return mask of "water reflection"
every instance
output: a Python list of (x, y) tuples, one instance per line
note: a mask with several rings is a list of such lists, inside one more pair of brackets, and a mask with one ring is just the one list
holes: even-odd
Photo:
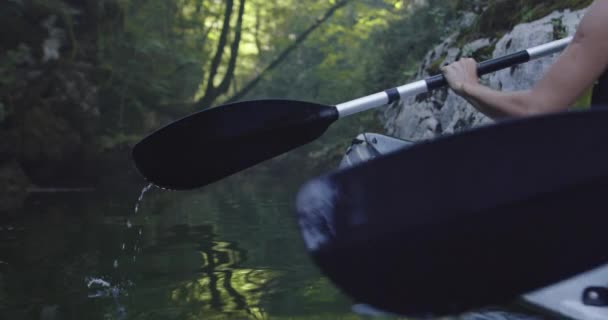
[(201, 190), (179, 193), (150, 189), (134, 214), (134, 200), (141, 195), (141, 188), (134, 188), (128, 192), (37, 195), (28, 199), (26, 207), (18, 216), (0, 218), (0, 319), (236, 319), (361, 319), (351, 311), (351, 301), (338, 292), (328, 280), (320, 275), (307, 253), (293, 215), (293, 198), (296, 190), (310, 173), (303, 173), (306, 177), (291, 177), (278, 184), (276, 178), (266, 174), (251, 180), (237, 178)]
[[(242, 194), (242, 189), (226, 183), (214, 191), (170, 194), (176, 201), (166, 201), (165, 193), (153, 192), (147, 195), (139, 213), (131, 217), (133, 228), (142, 228), (144, 236), (139, 239), (144, 250), (137, 255), (135, 288), (129, 290), (130, 303), (127, 307), (137, 310), (137, 314), (130, 313), (130, 318), (187, 319), (255, 319), (280, 318), (281, 314), (306, 317), (326, 308), (334, 314), (349, 313), (347, 300), (340, 296), (329, 283), (323, 283), (325, 289), (319, 289), (317, 280), (320, 276), (303, 249), (292, 216), (291, 207), (284, 193), (268, 190), (262, 196), (260, 191)], [(326, 291), (328, 299), (324, 304), (300, 304), (300, 308), (294, 308), (298, 301), (304, 301), (311, 288), (320, 291)], [(148, 301), (157, 300), (153, 307), (142, 312), (138, 304), (141, 299)], [(288, 310), (282, 310), (284, 305), (291, 306)], [(162, 299), (160, 295), (166, 295), (169, 299)]]
[(62, 194), (39, 194), (29, 198), (18, 216), (0, 218), (0, 319), (271, 319), (358, 318), (350, 310), (350, 302), (321, 276), (304, 249), (293, 215), (293, 195), (303, 178), (286, 179), (281, 186), (270, 175), (264, 174), (252, 180), (236, 178), (203, 190), (180, 193), (149, 189), (134, 213), (135, 200), (141, 195), (141, 187), (105, 194), (98, 192)]
[(203, 316), (219, 315), (246, 318), (265, 319), (267, 314), (262, 303), (263, 296), (270, 293), (275, 282), (281, 275), (280, 270), (245, 268), (240, 266), (244, 252), (233, 243), (218, 241), (214, 241), (200, 248), (201, 260), (201, 267), (199, 277), (186, 282), (180, 285), (171, 292), (171, 300), (182, 310), (187, 313), (183, 318), (199, 318)]
[[(146, 269), (145, 273), (149, 275), (153, 274), (157, 277), (167, 276), (175, 278), (176, 285), (170, 289), (168, 303), (164, 310), (156, 310), (146, 316), (165, 314), (170, 310), (180, 319), (219, 317), (264, 318), (266, 314), (262, 305), (262, 297), (271, 292), (272, 286), (282, 273), (276, 270), (246, 267), (241, 264), (246, 261), (247, 253), (244, 249), (240, 248), (237, 243), (219, 240), (213, 229), (213, 225), (205, 225), (193, 227), (185, 225), (172, 227), (168, 236), (164, 238), (154, 247), (148, 248), (148, 254), (141, 257), (145, 264), (153, 266)], [(183, 252), (181, 256), (172, 254), (172, 259), (181, 258), (183, 262), (176, 266), (173, 261), (166, 261), (166, 253), (161, 252), (168, 247), (181, 248), (192, 248), (187, 252)], [(186, 279), (181, 278), (189, 273)]]

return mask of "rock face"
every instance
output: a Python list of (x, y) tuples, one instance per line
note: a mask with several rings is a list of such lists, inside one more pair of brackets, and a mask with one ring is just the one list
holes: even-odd
[(37, 1), (9, 1), (0, 4), (0, 11), (12, 13), (9, 18), (0, 21), (4, 33), (0, 40), (0, 47), (6, 49), (0, 53), (0, 60), (4, 61), (0, 68), (0, 170), (16, 169), (16, 175), (25, 174), (34, 184), (55, 186), (69, 180), (70, 184), (88, 184), (88, 176), (82, 178), (87, 172), (81, 168), (85, 162), (95, 156), (93, 147), (100, 123), (100, 108), (98, 90), (101, 71), (96, 67), (98, 50), (96, 37), (88, 35), (98, 33), (90, 24), (98, 22), (96, 7), (81, 1), (72, 5), (61, 2), (51, 5)]
[[(518, 25), (510, 32), (499, 39), (479, 39), (466, 44), (460, 48), (456, 45), (459, 34), (454, 34), (427, 54), (416, 76), (417, 79), (422, 79), (439, 72), (440, 67), (455, 61), (464, 56), (472, 56), (478, 60), (499, 57), (574, 34), (585, 10), (573, 11), (567, 10), (563, 12), (555, 12), (539, 20)], [(422, 97), (414, 97), (394, 104), (385, 109), (383, 117), (387, 134), (409, 140), (423, 140), (468, 129), (482, 124), (491, 123), (490, 119), (477, 111), (463, 99), (447, 89), (441, 89)], [(509, 91), (531, 88), (542, 76), (558, 56), (553, 55), (483, 77), (481, 81), (492, 88)]]

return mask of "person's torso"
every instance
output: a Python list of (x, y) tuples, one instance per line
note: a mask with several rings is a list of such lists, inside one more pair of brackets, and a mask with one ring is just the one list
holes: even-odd
[(608, 107), (608, 69), (600, 78), (598, 82), (593, 89), (592, 104), (593, 107)]

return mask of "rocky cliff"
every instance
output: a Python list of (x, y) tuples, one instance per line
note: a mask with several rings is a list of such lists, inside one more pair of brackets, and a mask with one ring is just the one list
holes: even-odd
[[(416, 78), (421, 79), (439, 73), (440, 67), (464, 57), (475, 57), (478, 61), (502, 56), (575, 34), (574, 33), (586, 9), (574, 10), (556, 11), (541, 19), (516, 25), (511, 31), (500, 37), (485, 37), (462, 43), (463, 34), (455, 33), (428, 52), (417, 73)], [(409, 140), (423, 140), (468, 129), (492, 121), (477, 111), (463, 99), (448, 89), (441, 89), (424, 96), (415, 97), (393, 104), (384, 110), (383, 117), (387, 134)], [(482, 82), (493, 88), (508, 91), (530, 88), (545, 72), (558, 56), (557, 54), (482, 77)]]

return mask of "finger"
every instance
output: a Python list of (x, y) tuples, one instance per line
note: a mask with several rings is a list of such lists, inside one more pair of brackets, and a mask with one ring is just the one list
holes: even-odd
[(472, 66), (476, 67), (478, 64), (478, 62), (474, 59), (472, 59), (471, 62)]
[(463, 72), (469, 72), (472, 70), (470, 69), (476, 68), (476, 63), (471, 61), (467, 59), (462, 62), (461, 67)]
[(473, 59), (469, 58), (466, 58), (462, 59), (462, 64), (468, 67), (469, 66), (471, 65)]

